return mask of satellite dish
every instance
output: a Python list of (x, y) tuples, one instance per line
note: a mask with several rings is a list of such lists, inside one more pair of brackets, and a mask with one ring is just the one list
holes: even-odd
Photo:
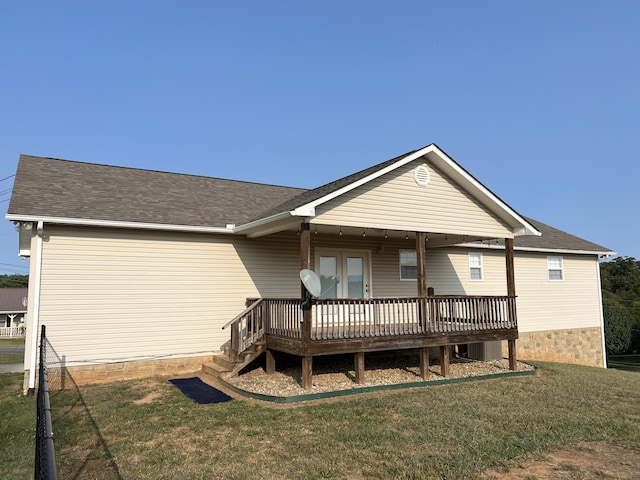
[(300, 278), (303, 284), (309, 293), (314, 297), (319, 297), (321, 293), (321, 283), (319, 278), (315, 272), (311, 270), (307, 269), (302, 269), (300, 272)]

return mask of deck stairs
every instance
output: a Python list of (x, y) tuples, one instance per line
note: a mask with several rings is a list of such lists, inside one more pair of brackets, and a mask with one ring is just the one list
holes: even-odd
[(222, 353), (212, 356), (212, 361), (202, 364), (202, 373), (215, 378), (224, 377), (232, 377), (238, 374), (244, 368), (261, 355), (266, 349), (265, 343), (261, 342), (252, 345), (245, 351), (240, 354), (240, 358), (236, 361), (231, 360), (228, 348)]

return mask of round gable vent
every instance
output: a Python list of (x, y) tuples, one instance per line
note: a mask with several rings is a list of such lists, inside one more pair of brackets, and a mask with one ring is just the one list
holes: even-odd
[(427, 186), (430, 180), (430, 173), (425, 163), (415, 168), (414, 173), (414, 178), (417, 185), (425, 187)]

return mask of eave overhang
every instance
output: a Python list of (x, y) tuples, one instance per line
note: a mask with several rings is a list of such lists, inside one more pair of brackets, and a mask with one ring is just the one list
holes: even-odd
[[(514, 246), (514, 251), (555, 254), (557, 255), (561, 254), (592, 255), (596, 255), (600, 258), (609, 258), (616, 255), (617, 252), (605, 250), (579, 250), (563, 248), (533, 247)], [(504, 245), (500, 244), (468, 243), (461, 243), (454, 246), (475, 249), (504, 250)]]
[(74, 218), (11, 214), (7, 214), (5, 218), (10, 221), (17, 222), (43, 222), (46, 224), (56, 224), (78, 226), (86, 226), (150, 230), (173, 231), (200, 233), (232, 234), (234, 231), (233, 227), (215, 227), (203, 226), (166, 224), (124, 221), (105, 220)]

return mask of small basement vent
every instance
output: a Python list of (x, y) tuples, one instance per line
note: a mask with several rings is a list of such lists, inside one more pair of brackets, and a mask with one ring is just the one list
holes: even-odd
[(415, 168), (414, 173), (414, 178), (416, 183), (420, 186), (426, 187), (430, 180), (430, 173), (425, 163)]

